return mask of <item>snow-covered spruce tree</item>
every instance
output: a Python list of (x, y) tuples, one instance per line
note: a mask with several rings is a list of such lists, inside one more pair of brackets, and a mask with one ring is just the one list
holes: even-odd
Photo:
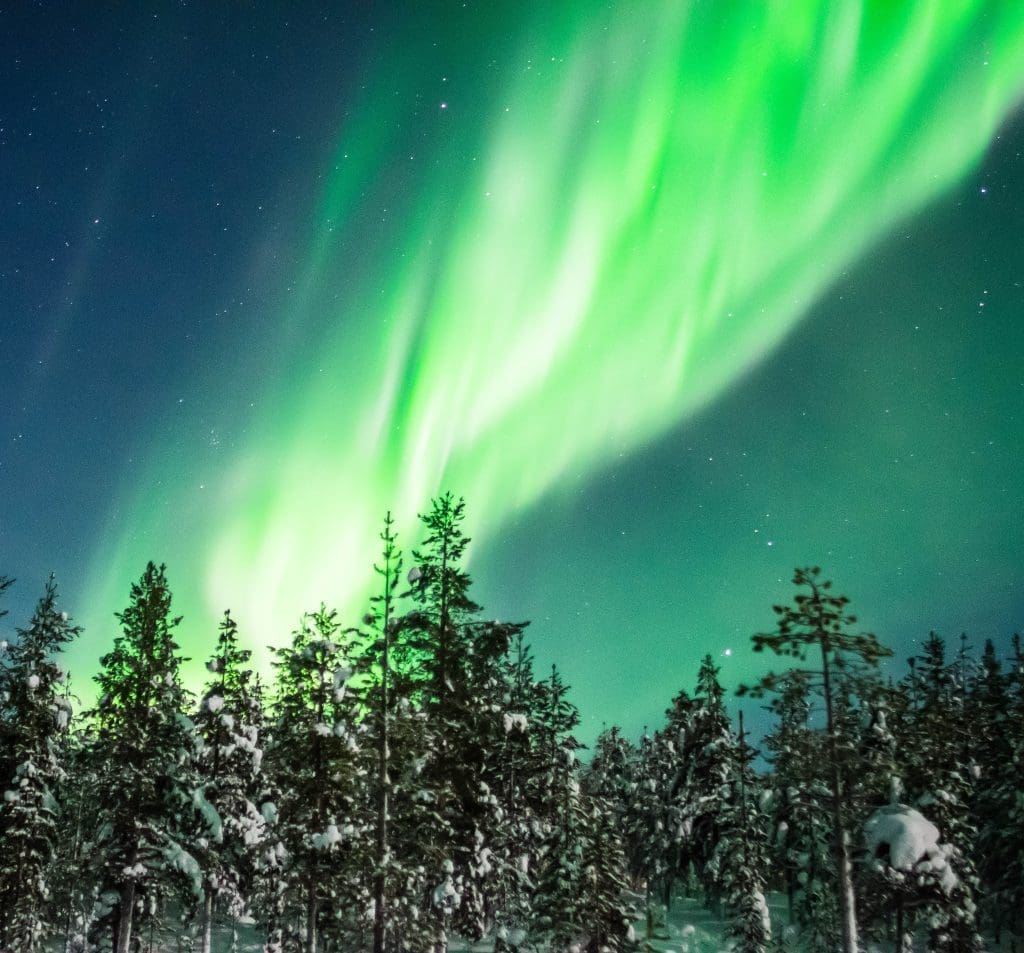
[(362, 907), (369, 912), (364, 943), (376, 952), (428, 949), (432, 937), (430, 917), (420, 911), (428, 894), (427, 869), (436, 869), (441, 859), (426, 852), (423, 833), (437, 824), (432, 804), (424, 798), (420, 775), (429, 756), (429, 732), (425, 714), (412, 705), (413, 679), (396, 664), (394, 646), (408, 620), (399, 613), (399, 587), (402, 577), (402, 561), (390, 512), (385, 516), (380, 559), (374, 566), (378, 579), (377, 593), (371, 597), (371, 609), (362, 618), (364, 629), (358, 633), (356, 690), (363, 714), (360, 724), (360, 770), (366, 778), (360, 789), (363, 800), (358, 812), (366, 817), (367, 834), (371, 841), (366, 868), (355, 877)]
[(480, 608), (469, 596), (470, 578), (461, 565), (468, 539), (463, 533), (464, 503), (446, 494), (433, 501), (430, 511), (421, 518), (427, 533), (409, 575), (416, 610), (406, 614), (396, 633), (394, 652), (397, 665), (405, 674), (411, 699), (425, 714), (431, 742), (421, 776), (421, 795), (431, 803), (437, 822), (422, 834), (426, 854), (437, 859), (432, 890), (422, 906), (432, 914), (435, 930), (434, 949), (446, 950), (450, 928), (473, 939), (482, 935), (493, 923), (499, 891), (493, 844), (503, 819), (498, 796), (501, 783), (500, 755), (504, 726), (502, 659), (521, 625), (479, 621)]
[[(284, 927), (284, 950), (317, 953), (322, 940), (337, 939), (355, 926), (351, 918), (358, 893), (354, 873), (373, 861), (369, 855), (365, 816), (358, 816), (357, 807), (362, 801), (356, 702), (348, 693), (348, 682), (352, 674), (353, 649), (333, 610), (322, 609), (304, 617), (289, 647), (275, 650), (276, 690), (273, 711), (274, 727), (266, 752), (266, 768), (279, 795), (272, 837), (279, 867), (274, 873)], [(282, 924), (269, 923), (269, 934)], [(272, 817), (276, 810), (264, 806)]]
[[(262, 841), (253, 861), (253, 880), (249, 905), (254, 919), (264, 930), (264, 953), (283, 953), (288, 916), (289, 858), (279, 826), (278, 806), (282, 793), (278, 782), (288, 784), (288, 778), (277, 776), (266, 753), (273, 752), (275, 745), (274, 720), (265, 701), (266, 694), (259, 676), (253, 678), (253, 696), (259, 711), (263, 712), (263, 722), (259, 729), (265, 754), (259, 789), (254, 803), (259, 807), (264, 823)], [(291, 947), (298, 949), (302, 945), (298, 933), (293, 931)]]
[(53, 929), (51, 899), (51, 867), (57, 847), (59, 808), (56, 796), (65, 773), (63, 737), (68, 729), (71, 711), (62, 686), (64, 674), (57, 662), (58, 653), (81, 632), (57, 606), (55, 581), (51, 576), (27, 628), (18, 630), (17, 638), (0, 659), (0, 683), (3, 701), (0, 712), (7, 744), (6, 761), (10, 774), (1, 779), (4, 791), (0, 807), (0, 948), (9, 951), (40, 950), (44, 934)]
[[(50, 904), (54, 914), (54, 926), (62, 950), (80, 950), (86, 947), (85, 935), (93, 908), (93, 889), (96, 884), (95, 872), (90, 867), (91, 852), (88, 838), (95, 801), (95, 779), (92, 774), (91, 737), (87, 725), (77, 718), (61, 739), (61, 757), (65, 765), (64, 777), (58, 787), (59, 830), (50, 880)], [(66, 701), (70, 707), (73, 698), (69, 678), (65, 681)]]
[(907, 794), (939, 828), (944, 840), (951, 842), (963, 852), (973, 852), (976, 833), (970, 821), (968, 805), (973, 799), (974, 777), (973, 744), (973, 726), (967, 723), (967, 690), (961, 678), (962, 664), (959, 660), (951, 663), (946, 658), (945, 641), (932, 631), (924, 643), (921, 654), (910, 659), (910, 670), (903, 687), (909, 702), (902, 741), (911, 756), (906, 764), (904, 781)]
[(567, 688), (554, 669), (549, 684), (548, 710), (539, 732), (546, 736), (545, 748), (549, 759), (547, 784), (551, 811), (549, 831), (538, 867), (530, 930), (532, 941), (557, 953), (573, 949), (591, 952), (634, 950), (632, 922), (636, 915), (626, 898), (628, 871), (616, 815), (612, 803), (581, 789), (575, 755), (579, 745), (570, 733), (578, 722), (578, 713), (567, 701)]
[[(634, 882), (644, 891), (649, 919), (657, 916), (652, 905), (657, 902), (668, 908), (673, 880), (671, 862), (675, 829), (669, 798), (676, 761), (674, 744), (665, 732), (657, 732), (652, 736), (645, 731), (638, 747), (634, 747), (614, 729), (600, 737), (594, 761), (604, 766), (601, 774), (610, 774), (613, 781), (611, 788), (622, 807), (622, 827), (630, 873)], [(596, 792), (606, 795), (608, 786), (605, 782)]]
[(373, 953), (382, 953), (397, 946), (394, 940), (396, 921), (393, 898), (396, 894), (389, 816), (392, 800), (391, 729), (393, 720), (394, 691), (391, 652), (391, 644), (397, 624), (396, 595), (402, 572), (402, 557), (398, 546), (390, 510), (385, 516), (381, 540), (383, 545), (380, 564), (373, 567), (380, 579), (380, 589), (371, 599), (373, 610), (364, 617), (363, 623), (372, 627), (359, 668), (370, 673), (372, 681), (363, 695), (375, 763), (371, 774), (369, 816), (374, 827), (373, 883), (372, 892), (373, 914)]
[(170, 617), (171, 595), (164, 569), (151, 563), (131, 589), (129, 605), (117, 617), (122, 627), (111, 651), (101, 658), (101, 670), (95, 678), (100, 696), (91, 714), (95, 731), (92, 754), (96, 798), (90, 842), (99, 872), (101, 906), (108, 907), (115, 953), (129, 953), (137, 912), (155, 916), (158, 895), (175, 890), (201, 891), (201, 876), (197, 863), (184, 847), (192, 813), (194, 728), (184, 713), (188, 700), (180, 681), (178, 647), (171, 634), (181, 619)]
[(900, 953), (909, 953), (915, 949), (914, 932), (927, 932), (929, 950), (977, 951), (985, 948), (978, 939), (960, 928), (957, 911), (971, 904), (957, 871), (960, 866), (957, 848), (941, 842), (938, 828), (916, 810), (903, 805), (887, 805), (874, 813), (865, 824), (866, 867), (864, 893), (877, 903), (879, 898), (888, 902), (893, 912), (895, 948)]
[(832, 830), (829, 818), (830, 796), (823, 733), (811, 728), (810, 678), (804, 671), (792, 670), (781, 676), (770, 706), (777, 719), (774, 729), (765, 736), (764, 745), (773, 770), (768, 779), (771, 789), (770, 811), (771, 831), (769, 846), (773, 869), (781, 873), (788, 901), (788, 922), (798, 927), (809, 949), (830, 949), (838, 945), (839, 926)]
[(528, 928), (536, 872), (539, 868), (546, 835), (550, 830), (552, 804), (547, 796), (549, 779), (545, 723), (549, 684), (536, 680), (532, 654), (521, 629), (514, 633), (503, 666), (503, 733), (497, 758), (498, 774), (497, 790), (502, 818), (491, 845), (497, 861), (494, 870), (496, 913), (496, 951), (512, 949)]
[(948, 892), (945, 903), (937, 906), (930, 929), (930, 949), (965, 951), (982, 949), (975, 916), (978, 879), (972, 862), (977, 834), (968, 808), (973, 800), (974, 772), (972, 727), (965, 720), (967, 701), (962, 658), (951, 664), (946, 661), (944, 641), (933, 631), (925, 642), (922, 654), (914, 658), (904, 686), (909, 702), (901, 745), (907, 753), (904, 769), (905, 796), (908, 802), (937, 827), (943, 843), (951, 848), (946, 859), (957, 878), (957, 890)]
[(686, 714), (686, 723), (675, 728), (682, 745), (678, 751), (678, 763), (670, 793), (671, 809), (676, 820), (674, 848), (677, 878), (685, 875), (690, 868), (694, 870), (703, 890), (705, 904), (716, 909), (723, 899), (723, 886), (717, 878), (715, 867), (708, 865), (720, 836), (720, 818), (723, 788), (728, 783), (731, 767), (736, 757), (735, 744), (724, 703), (724, 693), (718, 678), (719, 669), (708, 654), (701, 662), (695, 696)]
[(583, 775), (584, 787), (589, 794), (600, 797), (610, 804), (620, 820), (624, 819), (635, 793), (637, 762), (642, 757), (644, 750), (651, 746), (651, 737), (645, 732), (639, 750), (622, 734), (617, 725), (601, 732), (595, 743), (593, 756)]
[[(9, 726), (4, 720), (0, 719), (0, 778), (8, 778), (13, 776), (14, 764), (12, 746), (12, 740), (7, 734)], [(5, 576), (0, 576), (0, 596), (3, 596), (7, 589), (11, 587), (15, 580)], [(9, 647), (8, 640), (1, 640), (0, 645), (0, 653), (5, 653)], [(0, 607), (0, 620), (8, 615), (8, 610)], [(0, 684), (0, 692), (5, 691), (5, 687)]]
[(628, 898), (628, 868), (617, 814), (613, 805), (601, 798), (584, 794), (585, 823), (582, 856), (582, 877), (580, 887), (580, 905), (586, 942), (583, 948), (586, 953), (626, 953), (637, 948), (633, 925), (638, 913)]
[[(848, 597), (830, 595), (831, 582), (819, 580), (820, 568), (795, 570), (793, 582), (800, 589), (792, 606), (773, 606), (779, 624), (775, 631), (753, 635), (754, 651), (762, 651), (767, 648), (780, 655), (805, 661), (809, 650), (820, 656), (821, 668), (807, 671), (815, 680), (825, 708), (825, 755), (829, 773), (830, 809), (840, 911), (842, 953), (857, 953), (858, 939), (855, 898), (851, 860), (844, 744), (838, 725), (839, 701), (834, 683), (838, 668), (857, 663), (870, 667), (876, 666), (880, 658), (891, 655), (891, 651), (880, 644), (872, 633), (855, 634), (847, 630), (857, 619), (846, 612)], [(755, 690), (755, 695), (778, 690), (782, 676), (773, 673), (766, 676)]]
[(1024, 873), (1024, 838), (1013, 836), (1013, 820), (1017, 799), (1021, 766), (1015, 763), (1015, 746), (1024, 736), (1016, 707), (1012, 691), (1012, 676), (1004, 673), (992, 641), (987, 639), (968, 699), (967, 719), (973, 736), (973, 753), (979, 779), (975, 787), (972, 818), (978, 832), (974, 857), (981, 885), (979, 916), (998, 942), (1003, 931), (1008, 929), (1019, 934), (1024, 932)]
[[(675, 891), (681, 886), (686, 896), (698, 892), (691, 840), (692, 821), (685, 796), (686, 766), (688, 740), (693, 732), (692, 719), (698, 704), (685, 689), (679, 689), (665, 713), (667, 722), (660, 732), (662, 743), (657, 753), (666, 759), (656, 772), (661, 775), (665, 833), (664, 851), (665, 871), (662, 898), (667, 911), (670, 907)], [(630, 834), (630, 844), (636, 843), (638, 849), (646, 849), (642, 843), (643, 833), (639, 831)]]
[[(1012, 653), (1007, 680), (1008, 700), (1005, 728), (1011, 750), (1011, 756), (993, 781), (999, 792), (995, 800), (1006, 807), (1005, 818), (1001, 833), (1001, 851), (1006, 864), (995, 882), (995, 897), (1004, 904), (1008, 915), (1002, 925), (1017, 937), (1024, 936), (1024, 800), (1021, 796), (1021, 779), (1024, 775), (1024, 656), (1020, 635), (1014, 634), (1012, 641)], [(997, 836), (993, 829), (991, 839)]]
[(193, 851), (203, 871), (203, 897), (200, 932), (202, 953), (209, 953), (214, 913), (218, 907), (235, 920), (247, 912), (248, 898), (254, 877), (254, 862), (264, 834), (265, 820), (256, 805), (262, 782), (261, 711), (252, 691), (253, 674), (248, 665), (252, 652), (239, 646), (236, 621), (226, 612), (219, 628), (215, 650), (206, 664), (210, 676), (194, 720), (200, 743), (196, 759), (198, 785), (193, 793), (197, 825)]
[(708, 863), (714, 881), (719, 885), (728, 917), (726, 936), (736, 953), (767, 953), (771, 943), (771, 927), (766, 895), (768, 867), (767, 820), (761, 809), (762, 782), (750, 767), (755, 753), (747, 743), (741, 711), (737, 737), (726, 783), (723, 787), (718, 821), (719, 837)]

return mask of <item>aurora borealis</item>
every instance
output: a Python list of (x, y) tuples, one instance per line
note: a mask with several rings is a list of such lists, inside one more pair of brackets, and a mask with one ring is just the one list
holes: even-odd
[(872, 629), (902, 654), (931, 627), (1004, 640), (1021, 623), (1022, 405), (1021, 97), (1024, 92), (1024, 10), (1012, 2), (651, 2), (637, 3), (303, 5), (222, 12), (156, 4), (114, 14), (5, 13), (4, 256), (0, 266), (5, 358), (0, 552), (27, 605), (54, 568), (70, 611), (88, 627), (74, 662), (84, 676), (112, 637), (112, 616), (148, 558), (167, 562), (188, 652), (202, 658), (220, 612), (230, 606), (252, 645), (281, 644), (301, 611), (326, 601), (359, 618), (384, 510), (393, 509), (404, 547), (417, 542), (415, 515), (442, 488), (467, 497), (477, 597), (493, 613), (531, 619), (536, 654), (563, 667), (591, 734), (605, 719), (635, 730), (693, 680), (700, 655), (719, 654), (730, 682), (750, 673), (748, 634), (767, 623), (795, 564), (821, 563)]

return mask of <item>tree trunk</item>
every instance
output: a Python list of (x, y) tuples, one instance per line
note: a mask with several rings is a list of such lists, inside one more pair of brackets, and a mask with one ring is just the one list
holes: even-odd
[(384, 744), (381, 754), (378, 801), (377, 848), (377, 859), (378, 868), (375, 880), (375, 895), (374, 918), (373, 953), (385, 953), (386, 948), (385, 939), (386, 911), (385, 907), (386, 891), (387, 831), (387, 818), (389, 807), (388, 790), (387, 753), (387, 736), (383, 734)]
[(317, 909), (316, 886), (315, 880), (311, 880), (309, 887), (309, 894), (307, 903), (306, 920), (305, 953), (317, 953)]
[(385, 931), (386, 919), (385, 901), (386, 897), (386, 865), (388, 853), (389, 771), (389, 724), (390, 608), (390, 561), (385, 563), (384, 596), (385, 611), (382, 629), (381, 690), (381, 705), (378, 738), (378, 756), (377, 853), (376, 860), (378, 866), (375, 883), (374, 931), (373, 936), (373, 953), (386, 953)]
[(129, 953), (131, 938), (136, 886), (134, 881), (130, 881), (122, 887), (117, 925), (115, 953)]
[(204, 896), (202, 916), (201, 953), (210, 953), (211, 949), (213, 910), (213, 902), (214, 898), (212, 888), (207, 884), (204, 891)]
[(858, 942), (855, 901), (848, 838), (843, 818), (842, 785), (835, 731), (827, 639), (820, 640), (823, 664), (823, 685), (826, 710), (828, 744), (830, 765), (833, 825), (833, 834), (841, 916), (842, 944), (843, 953), (858, 953)]
[(898, 953), (904, 953), (903, 933), (904, 931), (904, 907), (902, 895), (898, 895), (896, 902), (896, 941), (894, 949)]

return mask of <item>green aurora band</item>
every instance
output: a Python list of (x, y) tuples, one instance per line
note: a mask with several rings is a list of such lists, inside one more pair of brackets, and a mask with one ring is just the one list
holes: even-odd
[[(151, 447), (148, 477), (133, 487), (96, 558), (84, 620), (99, 637), (148, 557), (166, 560), (188, 628), (183, 647), (201, 657), (220, 612), (230, 604), (252, 645), (281, 644), (302, 611), (327, 600), (353, 622), (363, 610), (382, 515), (393, 510), (406, 547), (418, 542), (416, 515), (441, 488), (466, 496), (477, 546), (566, 480), (594, 472), (661, 435), (713, 399), (774, 348), (831, 282), (879, 238), (969, 172), (1024, 89), (1024, 6), (1016, 0), (734, 2), (665, 0), (628, 1), (594, 14), (583, 1), (523, 23), (518, 37), (475, 36), (475, 44), (520, 44), (515, 68), (480, 81), (473, 106), (430, 104), (445, 125), (394, 222), (373, 232), (363, 204), (391, 165), (403, 99), (367, 101), (351, 112), (325, 184), (310, 251), (275, 341), (261, 342), (266, 352), (282, 354), (246, 439), (200, 479), (172, 450)], [(408, 49), (384, 64), (410, 91), (420, 78)], [(336, 286), (341, 272), (351, 277), (323, 332), (325, 286)]]

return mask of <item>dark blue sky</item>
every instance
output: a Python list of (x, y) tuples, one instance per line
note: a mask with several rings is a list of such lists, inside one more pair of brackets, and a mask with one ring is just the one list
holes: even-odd
[[(390, 90), (398, 98), (450, 59), (483, 88), (497, 83), (488, 50), (445, 35), (441, 3), (399, 19), (363, 3), (323, 10), (145, 4), (108, 10), (69, 4), (0, 11), (0, 572), (18, 577), (2, 627), (23, 623), (49, 572), (56, 571), (68, 609), (79, 615), (113, 526), (130, 520), (147, 492), (158, 506), (177, 506), (169, 489), (222, 452), (239, 450), (267, 415), (275, 383), (315, 356), (331, 315), (316, 309), (362, 279), (366, 256), (388, 240), (370, 229), (382, 201), (419, 186), (383, 156), (351, 208), (341, 265), (310, 293), (302, 326), (289, 327), (296, 285), (310, 257), (309, 229), (338, 148), (337, 131), (355, 114), (372, 130), (372, 102), (380, 101), (381, 140), (426, 152), (444, 147), (441, 134), (415, 111), (397, 111), (380, 76), (397, 47), (414, 59)], [(788, 598), (793, 565), (819, 563), (852, 598), (863, 622), (904, 657), (928, 631), (1007, 641), (1024, 616), (1019, 552), (1024, 535), (1024, 243), (1024, 116), (1008, 118), (981, 164), (841, 274), (783, 344), (698, 414), (635, 453), (569, 479), (493, 537), (473, 559), (478, 599), (501, 617), (530, 618), (538, 659), (558, 662), (578, 692), (589, 733), (605, 721), (654, 723), (678, 687), (692, 687), (700, 654), (715, 654), (728, 682), (746, 676), (749, 635), (771, 622), (770, 604)], [(111, 634), (90, 618), (84, 654), (99, 656)], [(153, 460), (175, 457), (180, 471), (153, 475)], [(185, 548), (194, 528), (183, 510), (179, 524)]]

